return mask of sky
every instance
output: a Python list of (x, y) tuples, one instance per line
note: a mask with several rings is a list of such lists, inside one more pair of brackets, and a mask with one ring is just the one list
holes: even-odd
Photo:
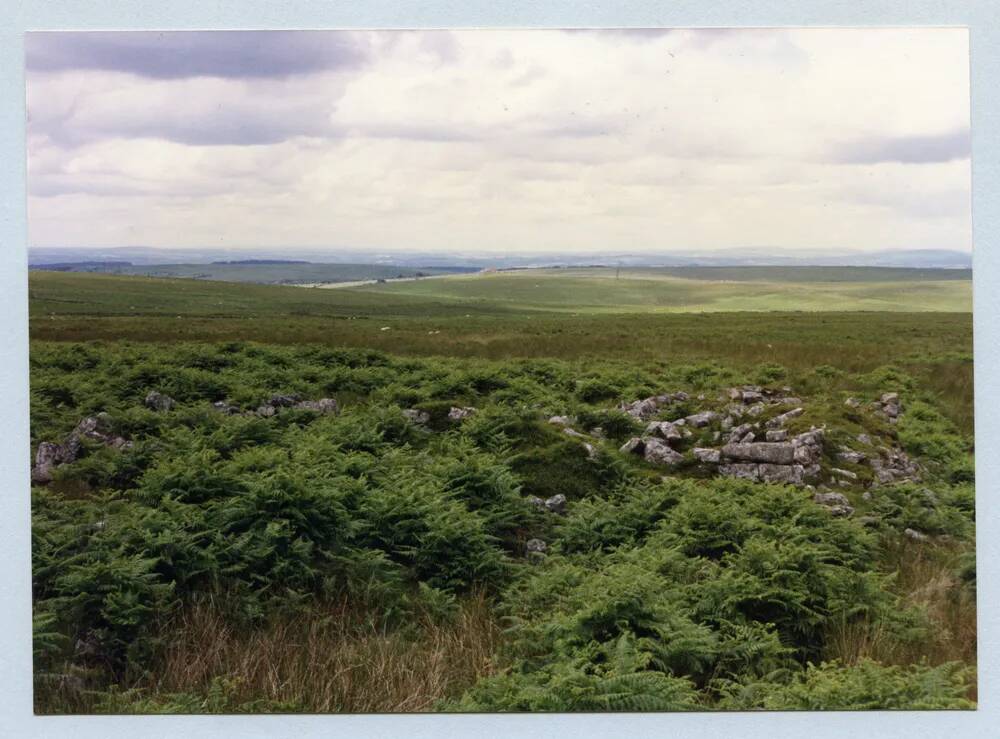
[(964, 29), (621, 29), (603, 30), (36, 32), (26, 35), (29, 240), (33, 246), (296, 248), (499, 253), (636, 253), (766, 247), (797, 250), (971, 249), (968, 35)]

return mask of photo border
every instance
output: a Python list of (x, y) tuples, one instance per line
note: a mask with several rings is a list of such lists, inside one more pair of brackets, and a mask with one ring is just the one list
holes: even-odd
[[(220, 2), (181, 0), (156, 4), (139, 0), (13, 0), (0, 23), (0, 252), (0, 293), (6, 301), (0, 319), (5, 361), (0, 362), (0, 388), (6, 389), (6, 442), (0, 449), (0, 599), (0, 618), (0, 735), (22, 737), (74, 735), (75, 739), (151, 736), (198, 738), (237, 734), (242, 737), (403, 736), (419, 739), (438, 735), (548, 737), (559, 731), (578, 739), (595, 736), (662, 737), (810, 737), (975, 737), (1000, 735), (997, 693), (1000, 584), (1000, 541), (996, 503), (990, 494), (1000, 488), (1000, 415), (989, 411), (1000, 407), (1000, 291), (992, 286), (1000, 279), (1000, 255), (993, 243), (1000, 228), (1000, 7), (990, 0), (878, 0), (864, 3), (833, 0), (651, 0), (445, 1), (414, 3), (384, 0), (357, 2), (303, 0)], [(975, 386), (977, 465), (978, 657), (979, 707), (977, 711), (869, 712), (582, 714), (463, 714), (184, 716), (33, 716), (31, 696), (29, 441), (25, 93), (23, 31), (30, 30), (111, 29), (287, 29), (291, 28), (652, 27), (968, 26), (971, 52)]]

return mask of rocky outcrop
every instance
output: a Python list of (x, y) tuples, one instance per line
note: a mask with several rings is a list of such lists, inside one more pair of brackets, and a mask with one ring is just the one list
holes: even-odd
[(113, 434), (111, 417), (103, 412), (82, 419), (62, 443), (41, 442), (36, 451), (35, 462), (30, 476), (33, 482), (44, 484), (52, 481), (55, 468), (62, 464), (68, 464), (79, 458), (85, 440), (105, 445), (118, 450), (130, 448), (133, 443), (120, 436)]
[(882, 395), (873, 405), (876, 413), (885, 417), (891, 423), (896, 423), (902, 411), (898, 393), (894, 392), (889, 392)]
[(620, 405), (620, 409), (637, 420), (648, 420), (658, 413), (662, 407), (678, 402), (689, 400), (689, 395), (682, 391), (675, 392), (654, 396)]
[(910, 458), (903, 450), (897, 448), (879, 447), (877, 455), (873, 455), (869, 460), (869, 464), (875, 475), (874, 485), (881, 485), (899, 482), (912, 482), (921, 480), (921, 471), (919, 465)]

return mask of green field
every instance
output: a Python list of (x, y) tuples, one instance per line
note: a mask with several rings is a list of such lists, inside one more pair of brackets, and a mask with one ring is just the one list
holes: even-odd
[(940, 270), (878, 270), (834, 268), (729, 268), (620, 270), (603, 268), (571, 269), (539, 269), (455, 277), (426, 281), (386, 284), (361, 290), (438, 300), (460, 300), (472, 305), (514, 306), (519, 310), (567, 311), (585, 313), (783, 311), (971, 311), (972, 291), (968, 273), (956, 275)]
[[(42, 713), (723, 710), (972, 708), (976, 699), (975, 534), (971, 282), (931, 271), (726, 270), (682, 277), (669, 270), (536, 270), (331, 289), (53, 272), (30, 273), (31, 447), (71, 438), (80, 420), (103, 412), (104, 435), (92, 436), (32, 490), (36, 711)], [(791, 435), (827, 428), (812, 486), (844, 496), (854, 513), (836, 516), (805, 487), (725, 477), (696, 461), (694, 448), (719, 446), (732, 388), (746, 385), (794, 399), (804, 410), (786, 424)], [(673, 443), (684, 460), (669, 468), (619, 448), (646, 427), (619, 405), (662, 393), (675, 394), (653, 417), (659, 422), (710, 410), (720, 415)], [(878, 484), (876, 468), (840, 455), (846, 449), (884, 459), (904, 454), (919, 464), (919, 476)], [(296, 407), (260, 412), (276, 396), (337, 400), (337, 415)], [(896, 424), (874, 409), (885, 393), (899, 393), (903, 409)], [(758, 435), (788, 406), (774, 400), (760, 410)], [(151, 390), (170, 396), (175, 404), (159, 411), (144, 402)], [(561, 495), (566, 509), (553, 513), (531, 501)], [(465, 420), (448, 419), (452, 408), (476, 408)], [(574, 435), (547, 420), (566, 415)]]

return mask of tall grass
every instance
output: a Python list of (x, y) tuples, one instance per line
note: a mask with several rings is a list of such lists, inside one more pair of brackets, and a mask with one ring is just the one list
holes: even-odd
[[(417, 712), (430, 710), (437, 700), (456, 696), (494, 669), (493, 657), (501, 635), (484, 595), (464, 599), (455, 615), (444, 622), (427, 615), (401, 628), (387, 629), (371, 620), (371, 613), (343, 601), (316, 606), (305, 613), (274, 617), (260, 627), (237, 627), (226, 615), (226, 604), (210, 600), (187, 606), (163, 628), (164, 645), (143, 676), (124, 680), (116, 688), (119, 699), (109, 702), (106, 694), (87, 691), (85, 674), (43, 682), (36, 690), (36, 713), (88, 713), (97, 710), (120, 712), (260, 710), (319, 713)], [(222, 703), (212, 696), (224, 685)]]

